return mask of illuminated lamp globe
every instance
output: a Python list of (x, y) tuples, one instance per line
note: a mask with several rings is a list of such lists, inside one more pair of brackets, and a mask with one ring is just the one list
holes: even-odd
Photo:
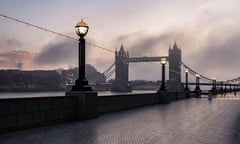
[(195, 74), (196, 78), (200, 78), (200, 75), (199, 74)]
[(75, 31), (78, 36), (83, 37), (87, 34), (89, 28), (87, 24), (88, 23), (85, 23), (82, 19), (81, 22), (78, 22), (75, 27)]
[(160, 63), (162, 64), (166, 64), (167, 62), (167, 58), (163, 57), (160, 59)]

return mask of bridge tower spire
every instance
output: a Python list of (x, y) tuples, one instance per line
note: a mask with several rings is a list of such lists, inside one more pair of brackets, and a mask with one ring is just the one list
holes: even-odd
[(112, 83), (111, 91), (118, 91), (122, 92), (131, 91), (131, 89), (128, 82), (128, 73), (129, 65), (126, 61), (129, 57), (129, 53), (124, 48), (122, 43), (120, 49), (118, 52), (116, 50), (115, 57), (115, 71), (116, 69), (115, 76), (115, 80), (113, 84)]
[(183, 85), (181, 81), (181, 71), (182, 55), (181, 50), (177, 44), (175, 40), (174, 43), (172, 47), (172, 49), (170, 45), (169, 50), (169, 58), (168, 56), (169, 64), (169, 77), (168, 86), (168, 90), (177, 91), (182, 91), (184, 86)]

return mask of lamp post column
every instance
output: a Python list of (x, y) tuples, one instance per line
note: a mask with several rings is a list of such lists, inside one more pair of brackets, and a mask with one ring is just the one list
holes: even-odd
[(195, 89), (197, 90), (200, 89), (199, 83), (199, 79), (200, 77), (197, 73), (196, 75), (196, 85), (195, 83), (196, 87)]
[(198, 74), (196, 74), (196, 88), (195, 89), (196, 97), (200, 97), (201, 96), (201, 92), (200, 88), (199, 84), (200, 86), (199, 82), (200, 84), (199, 78), (200, 80), (200, 75)]
[(230, 83), (229, 90), (230, 94), (232, 91), (232, 84)]
[(221, 88), (220, 89), (222, 95), (223, 92), (223, 81), (221, 81)]
[(189, 90), (188, 85), (188, 69), (186, 69), (185, 72), (185, 90)]
[(166, 64), (162, 63), (162, 82), (160, 90), (161, 89), (162, 90), (166, 90), (165, 81), (165, 65)]
[(78, 61), (79, 67), (79, 80), (83, 81), (84, 79), (85, 81), (85, 39), (82, 37), (80, 37), (79, 42), (79, 63)]
[(224, 94), (228, 93), (227, 92), (227, 82), (225, 80), (224, 87)]
[(164, 103), (166, 104), (170, 102), (168, 96), (168, 92), (166, 91), (165, 80), (165, 64), (167, 64), (167, 58), (165, 57), (161, 57), (160, 62), (162, 65), (162, 80), (161, 85), (158, 91), (158, 92), (160, 95), (160, 103)]
[(218, 93), (216, 91), (216, 79), (215, 76), (212, 80), (212, 93), (214, 94)]

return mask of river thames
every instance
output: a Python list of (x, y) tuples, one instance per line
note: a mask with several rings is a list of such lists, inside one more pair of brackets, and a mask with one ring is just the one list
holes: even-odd
[[(0, 98), (21, 98), (38, 97), (50, 97), (61, 96), (65, 96), (65, 91), (59, 91), (55, 92), (6, 92), (0, 93)], [(132, 92), (116, 93), (117, 92), (106, 91), (102, 91), (98, 92), (98, 96), (107, 96), (123, 94), (142, 93), (153, 93), (157, 91), (151, 90), (147, 90), (149, 91), (143, 90), (133, 90)]]

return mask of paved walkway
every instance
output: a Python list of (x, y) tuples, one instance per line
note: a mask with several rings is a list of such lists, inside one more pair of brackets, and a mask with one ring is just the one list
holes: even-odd
[(240, 97), (230, 96), (236, 99), (223, 98), (225, 97), (214, 99), (210, 102), (207, 98), (197, 99), (191, 99), (179, 101), (166, 105), (157, 105), (102, 115), (98, 118), (93, 120), (48, 126), (10, 133), (0, 135), (0, 144), (240, 144)]

